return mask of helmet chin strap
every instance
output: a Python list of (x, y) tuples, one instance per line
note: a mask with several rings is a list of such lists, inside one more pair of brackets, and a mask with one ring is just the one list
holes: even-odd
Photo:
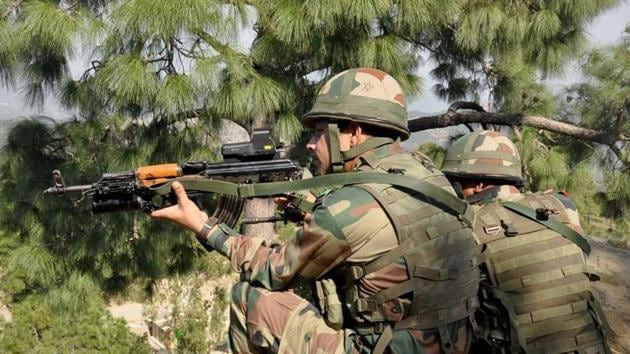
[(394, 139), (387, 137), (370, 137), (362, 143), (353, 147), (346, 151), (342, 151), (341, 153), (343, 161), (348, 161), (353, 159), (363, 154), (368, 151), (384, 145), (394, 143), (395, 141)]
[(329, 121), (328, 126), (329, 139), (330, 165), (329, 172), (336, 173), (343, 172), (343, 165), (344, 163), (340, 149), (339, 136), (339, 129), (336, 121)]
[(370, 137), (362, 143), (353, 147), (346, 151), (341, 151), (340, 148), (339, 130), (337, 122), (328, 122), (329, 143), (330, 153), (330, 165), (329, 172), (336, 173), (343, 172), (344, 163), (353, 159), (363, 154), (368, 151), (387, 144), (393, 143), (394, 139), (386, 137)]

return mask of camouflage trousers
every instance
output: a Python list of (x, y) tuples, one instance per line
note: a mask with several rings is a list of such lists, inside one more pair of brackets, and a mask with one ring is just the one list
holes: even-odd
[[(230, 351), (234, 353), (280, 353), (285, 354), (324, 353), (370, 354), (380, 335), (360, 336), (351, 329), (334, 330), (327, 325), (319, 310), (309, 302), (293, 293), (285, 291), (271, 291), (253, 286), (246, 282), (237, 282), (232, 289), (231, 298), (229, 336)], [(385, 353), (412, 353), (435, 354), (444, 353), (437, 330), (422, 330), (410, 329), (395, 332), (391, 343)], [(449, 352), (455, 354), (468, 353), (471, 339), (469, 321), (465, 319), (448, 325), (451, 336)]]

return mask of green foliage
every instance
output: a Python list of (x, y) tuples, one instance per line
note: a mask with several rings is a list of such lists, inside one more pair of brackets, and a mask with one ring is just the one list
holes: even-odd
[(44, 287), (54, 286), (58, 281), (66, 275), (69, 269), (67, 262), (54, 256), (45, 249), (35, 244), (25, 244), (12, 252), (8, 266), (9, 271), (22, 274), (26, 282)]
[(623, 173), (609, 173), (605, 174), (607, 209), (608, 216), (621, 219), (627, 222), (629, 221), (627, 217), (630, 212), (630, 175)]
[(618, 3), (614, 0), (591, 2), (577, 2), (569, 0), (529, 3), (491, 0), (482, 2), (470, 0), (466, 1), (450, 2), (458, 15), (449, 17), (440, 24), (440, 31), (435, 34), (424, 32), (418, 44), (430, 48), (430, 58), (437, 63), (434, 76), (439, 82), (433, 89), (440, 97), (452, 100), (463, 98), (477, 99), (486, 90), (490, 90), (490, 101), (498, 103), (494, 110), (506, 110), (516, 108), (512, 100), (523, 92), (532, 93), (528, 88), (536, 81), (536, 76), (541, 72), (544, 76), (560, 74), (567, 60), (574, 57), (585, 44), (584, 27), (589, 20)]
[(123, 108), (129, 105), (135, 105), (141, 107), (147, 105), (153, 100), (157, 90), (157, 83), (155, 77), (145, 65), (140, 57), (129, 55), (120, 55), (105, 63), (97, 73), (94, 79), (95, 81), (94, 94), (103, 97), (109, 97), (117, 107)]
[[(195, 276), (186, 276), (184, 277), (173, 277), (168, 281), (161, 283), (152, 298), (153, 302), (145, 309), (144, 317), (153, 322), (159, 323), (162, 329), (166, 330), (164, 342), (173, 344), (172, 351), (179, 353), (198, 353), (205, 352), (224, 339), (227, 327), (225, 313), (229, 304), (228, 292), (222, 285), (216, 285), (212, 288), (211, 301), (203, 300), (202, 295), (202, 285), (207, 285), (210, 279), (205, 276), (201, 277)], [(165, 314), (165, 303), (170, 310)]]
[[(536, 80), (537, 76), (558, 73), (563, 61), (573, 56), (584, 40), (583, 29), (587, 21), (619, 1), (560, 1), (546, 2), (372, 0), (160, 1), (44, 1), (0, 2), (0, 83), (12, 84), (15, 77), (23, 79), (28, 104), (42, 104), (46, 93), (53, 93), (76, 118), (58, 125), (42, 117), (22, 121), (12, 128), (0, 155), (0, 265), (4, 291), (19, 304), (16, 311), (21, 319), (3, 331), (29, 337), (0, 347), (12, 352), (32, 347), (31, 322), (53, 323), (55, 328), (68, 327), (67, 336), (74, 336), (73, 323), (81, 323), (78, 308), (99, 307), (86, 299), (101, 296), (90, 291), (92, 282), (109, 295), (123, 293), (132, 284), (144, 283), (152, 293), (159, 279), (200, 270), (215, 278), (228, 272), (230, 264), (199, 248), (195, 240), (171, 224), (155, 221), (141, 214), (91, 215), (85, 202), (77, 208), (70, 197), (44, 197), (41, 191), (50, 185), (50, 170), (62, 170), (68, 184), (93, 183), (105, 172), (130, 170), (146, 164), (191, 160), (216, 160), (218, 154), (220, 118), (229, 118), (250, 127), (261, 124), (272, 125), (278, 142), (304, 142), (298, 117), (308, 109), (320, 85), (331, 76), (349, 67), (372, 66), (391, 73), (411, 97), (422, 92), (423, 79), (416, 75), (423, 58), (429, 58), (441, 98), (477, 98), (487, 93), (498, 109), (549, 115), (557, 110), (551, 96)], [(628, 215), (628, 182), (617, 158), (605, 157), (615, 167), (605, 180), (611, 198), (596, 204), (588, 193), (596, 189), (588, 173), (594, 148), (555, 136), (543, 136), (526, 129), (520, 146), (524, 162), (530, 165), (528, 181), (533, 189), (569, 189), (579, 207), (595, 214), (603, 207), (610, 216)], [(578, 112), (586, 126), (597, 128), (619, 127), (616, 132), (627, 131), (627, 51), (593, 53), (585, 67), (593, 80), (576, 88), (571, 112)], [(183, 352), (204, 348), (199, 323), (207, 320), (200, 307), (178, 304), (188, 318), (176, 313), (178, 346)], [(249, 52), (236, 47), (238, 33), (254, 12), (258, 16), (253, 27), (256, 37)], [(90, 53), (90, 65), (80, 77), (71, 77), (67, 65), (80, 54)], [(84, 313), (92, 318), (87, 336), (110, 335), (96, 333), (94, 316), (108, 322), (117, 334), (120, 326), (97, 310)], [(217, 305), (211, 308), (212, 319), (222, 322), (227, 294), (216, 291)], [(437, 146), (426, 145), (422, 150), (438, 163), (444, 153)], [(59, 308), (42, 300), (46, 290), (59, 301)], [(72, 314), (67, 321), (48, 314), (62, 310)], [(22, 305), (42, 318), (26, 317)], [(75, 305), (69, 299), (72, 291), (80, 295)], [(613, 121), (600, 120), (614, 115)]]
[[(496, 5), (482, 6), (471, 8), (469, 13), (464, 16), (459, 30), (456, 34), (456, 43), (465, 50), (474, 50), (483, 47), (488, 47), (493, 41), (505, 18), (505, 13)], [(486, 34), (483, 37), (479, 34)]]
[(396, 78), (411, 97), (421, 91), (422, 80), (413, 74), (418, 65), (419, 54), (414, 47), (410, 30), (417, 29), (419, 18), (414, 16), (421, 13), (427, 21), (443, 9), (437, 5), (418, 12), (417, 6), (412, 6), (407, 2), (401, 2), (401, 6), (394, 10), (390, 1), (307, 1), (301, 2), (281, 0), (256, 3), (259, 13), (257, 37), (252, 47), (252, 57), (259, 71), (269, 75), (282, 84), (286, 92), (293, 92), (296, 98), (281, 111), (298, 116), (308, 109), (320, 83), (343, 69), (360, 66), (372, 66), (386, 71)]
[(177, 292), (173, 294), (172, 302), (173, 306), (172, 311), (172, 322), (171, 327), (175, 335), (177, 353), (198, 353), (206, 351), (208, 347), (206, 329), (209, 320), (204, 303), (201, 299), (198, 288), (194, 287), (190, 291), (186, 298), (182, 298), (182, 294)]
[(29, 1), (25, 5), (14, 28), (14, 38), (20, 38), (16, 49), (17, 57), (22, 66), (21, 73), (25, 82), (26, 99), (32, 105), (43, 106), (45, 94), (53, 92), (59, 82), (69, 73), (67, 57), (73, 55), (75, 47), (73, 41), (82, 28), (82, 15), (71, 11), (61, 11), (55, 3), (40, 1)]
[(113, 319), (107, 311), (96, 286), (85, 276), (73, 274), (62, 287), (56, 288), (47, 293), (30, 295), (12, 308), (13, 321), (5, 324), (0, 334), (0, 351), (4, 353), (49, 352), (106, 352), (113, 353), (128, 352), (149, 353), (149, 348), (141, 339), (129, 333), (124, 321)]
[[(12, 73), (11, 69), (15, 63), (15, 47), (16, 43), (14, 39), (9, 26), (0, 17), (0, 84), (6, 85), (12, 81)], [(0, 12), (2, 12), (1, 7)]]
[(2, 231), (0, 231), (0, 303), (4, 304), (9, 303), (11, 299), (14, 295), (23, 291), (25, 287), (25, 284), (20, 275), (15, 272), (8, 271), (8, 266), (11, 255), (20, 245), (20, 241), (17, 237), (9, 235)]
[(562, 114), (573, 121), (577, 120), (587, 127), (602, 131), (611, 144), (606, 148), (599, 148), (597, 156), (597, 164), (604, 172), (604, 185), (606, 192), (606, 197), (602, 204), (605, 209), (603, 216), (611, 217), (617, 220), (626, 220), (630, 207), (630, 198), (629, 185), (630, 159), (628, 151), (628, 141), (619, 138), (627, 135), (630, 130), (630, 112), (628, 108), (630, 89), (628, 85), (630, 81), (630, 53), (624, 44), (612, 47), (595, 49), (586, 53), (583, 67), (585, 82), (569, 87), (566, 92), (566, 101)]
[(80, 19), (76, 18), (71, 12), (60, 11), (56, 4), (45, 1), (30, 1), (25, 6), (23, 14), (24, 17), (18, 32), (29, 37), (22, 37), (24, 44), (29, 43), (40, 47), (44, 47), (51, 53), (61, 56), (73, 53), (73, 48), (72, 41), (74, 37), (79, 29)]
[[(82, 184), (95, 182), (103, 171), (125, 170), (154, 159), (160, 162), (186, 160), (184, 156), (173, 157), (176, 152), (194, 157), (196, 144), (191, 142), (195, 138), (183, 133), (177, 133), (158, 139), (149, 139), (144, 136), (118, 134), (114, 131), (107, 132), (102, 125), (114, 123), (110, 121), (69, 122), (55, 126), (41, 120), (23, 120), (10, 131), (4, 151), (5, 162), (1, 165), (0, 178), (3, 182), (0, 192), (8, 202), (0, 205), (0, 227), (21, 241), (20, 246), (13, 250), (7, 264), (9, 271), (16, 274), (27, 284), (26, 292), (59, 284), (72, 271), (90, 274), (104, 290), (113, 294), (122, 291), (136, 279), (155, 279), (175, 273), (189, 271), (201, 264), (206, 253), (192, 237), (173, 225), (154, 221), (143, 215), (129, 213), (125, 214), (92, 216), (87, 205), (74, 206), (71, 200), (79, 197), (50, 198), (41, 194), (50, 184), (50, 171), (57, 168), (65, 172), (68, 184)], [(141, 140), (137, 144), (128, 140), (134, 138)], [(166, 156), (160, 146), (171, 154)], [(147, 130), (147, 135), (156, 133)]]
[(177, 37), (182, 31), (203, 28), (209, 25), (214, 25), (223, 18), (220, 15), (220, 1), (185, 0), (175, 2), (167, 0), (136, 0), (120, 2), (114, 9), (112, 13), (112, 20), (120, 32), (143, 38), (153, 38), (165, 40)]
[(279, 116), (273, 128), (273, 134), (281, 140), (279, 141), (290, 142), (297, 142), (300, 136), (303, 131), (302, 125), (298, 117), (293, 114), (284, 114)]
[(196, 107), (196, 94), (194, 85), (190, 77), (185, 75), (168, 75), (158, 93), (157, 93), (155, 105), (157, 110), (162, 112), (165, 116), (176, 116), (192, 110)]
[(214, 290), (212, 305), (209, 321), (209, 326), (208, 330), (210, 334), (210, 339), (209, 341), (210, 347), (214, 347), (225, 338), (226, 326), (227, 319), (225, 314), (227, 309), (230, 304), (229, 289), (227, 290), (224, 288), (217, 286)]
[(419, 146), (417, 150), (418, 152), (423, 154), (427, 156), (433, 162), (435, 166), (442, 166), (447, 150), (443, 147), (433, 143), (425, 143)]

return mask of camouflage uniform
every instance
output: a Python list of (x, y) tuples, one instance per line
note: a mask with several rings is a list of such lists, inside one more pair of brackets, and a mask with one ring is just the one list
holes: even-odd
[[(572, 232), (583, 235), (576, 207), (566, 195), (552, 192), (531, 194), (522, 194), (517, 186), (522, 182), (518, 152), (508, 138), (495, 131), (482, 131), (468, 134), (451, 145), (441, 170), (453, 181), (468, 182), (485, 181), (489, 187), (467, 198), (477, 211), (474, 226), (477, 243), (484, 246), (487, 257), (482, 273), (480, 323), (486, 341), (491, 344), (496, 352), (559, 353), (602, 353), (606, 352), (603, 330), (608, 325), (597, 301), (593, 297), (588, 277), (594, 277), (594, 270), (586, 264), (586, 254), (571, 239)], [(536, 211), (536, 217), (543, 221), (552, 218), (571, 228), (563, 234), (529, 217), (513, 208), (511, 202)]]
[[(471, 316), (475, 309), (478, 278), (474, 240), (469, 226), (456, 217), (422, 201), (405, 191), (383, 184), (342, 186), (326, 193), (318, 198), (312, 213), (306, 215), (303, 227), (282, 245), (267, 246), (262, 238), (242, 236), (222, 224), (209, 235), (207, 244), (230, 259), (235, 270), (241, 273), (241, 280), (232, 290), (229, 343), (233, 352), (334, 353), (372, 353), (385, 328), (394, 328), (388, 347), (390, 353), (467, 353), (471, 340)], [(336, 76), (322, 90), (308, 119), (321, 119), (332, 110), (327, 104), (334, 106), (334, 99), (349, 91), (358, 98), (358, 106), (348, 108), (369, 120), (365, 106), (376, 108), (371, 100), (360, 101), (376, 91), (378, 97), (392, 97), (388, 102), (404, 109), (404, 99), (399, 87), (389, 75), (373, 69), (356, 69)], [(425, 157), (403, 153), (398, 141), (382, 140), (372, 148), (358, 153), (359, 159), (356, 170), (402, 174), (416, 177), (454, 194), (448, 181)], [(336, 282), (338, 292), (325, 286), (327, 293), (324, 310), (286, 290), (300, 283), (311, 283), (322, 278), (326, 286)], [(405, 118), (386, 127), (405, 139), (408, 135)], [(346, 276), (361, 267), (374, 270), (348, 280)], [(332, 320), (336, 308), (343, 313), (343, 325)], [(393, 90), (383, 92), (383, 81)], [(450, 294), (462, 290), (462, 296)], [(372, 268), (379, 259), (383, 264)], [(388, 254), (392, 261), (383, 261)], [(365, 303), (373, 305), (362, 308)]]

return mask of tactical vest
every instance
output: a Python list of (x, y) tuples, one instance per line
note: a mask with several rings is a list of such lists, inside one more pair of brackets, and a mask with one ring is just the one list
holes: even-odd
[[(337, 281), (338, 287), (342, 289), (342, 301), (346, 308), (344, 323), (362, 334), (381, 333), (387, 325), (393, 330), (409, 328), (424, 329), (435, 328), (439, 329), (442, 340), (450, 337), (445, 325), (466, 318), (470, 318), (478, 306), (477, 294), (479, 279), (477, 259), (478, 254), (470, 226), (462, 220), (438, 207), (419, 200), (411, 190), (404, 190), (390, 185), (369, 183), (354, 185), (370, 193), (380, 205), (389, 218), (396, 232), (399, 246), (368, 263), (360, 264), (344, 264), (335, 272), (343, 278)], [(363, 163), (358, 170), (411, 176), (433, 183), (436, 189), (442, 188), (454, 194), (449, 182), (432, 164), (427, 158), (417, 154), (387, 153), (379, 155), (361, 156)], [(406, 264), (408, 280), (366, 298), (359, 296), (358, 282), (366, 276), (396, 262)], [(401, 306), (387, 307), (385, 303), (398, 298)]]
[[(478, 243), (485, 245), (484, 255), (487, 255), (481, 288), (481, 312), (492, 315), (492, 303), (499, 301), (507, 312), (508, 319), (498, 319), (498, 326), (489, 330), (491, 336), (496, 336), (501, 324), (510, 331), (505, 336), (510, 342), (511, 352), (544, 353), (560, 353), (577, 351), (600, 343), (604, 346), (602, 330), (607, 324), (598, 304), (593, 297), (588, 277), (595, 273), (586, 263), (582, 249), (567, 237), (531, 217), (525, 216), (505, 206), (510, 204), (495, 200), (477, 207), (474, 228)], [(515, 203), (530, 210), (546, 211), (548, 217), (569, 225), (569, 218), (563, 204), (551, 194), (526, 195)]]

